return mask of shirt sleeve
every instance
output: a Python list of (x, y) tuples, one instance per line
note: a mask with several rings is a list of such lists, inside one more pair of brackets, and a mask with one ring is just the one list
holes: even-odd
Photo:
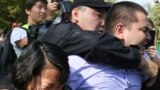
[(12, 31), (11, 35), (10, 40), (13, 46), (14, 45), (15, 46), (16, 45), (15, 42), (20, 40), (26, 37), (27, 37), (27, 33), (24, 29), (20, 28), (14, 28)]

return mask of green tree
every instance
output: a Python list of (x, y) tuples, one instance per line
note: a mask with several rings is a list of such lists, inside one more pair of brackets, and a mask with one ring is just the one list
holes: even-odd
[(15, 20), (19, 21), (23, 23), (25, 19), (25, 14), (23, 9), (24, 5), (23, 5), (25, 0), (0, 0), (0, 8), (1, 6), (0, 11), (0, 28), (6, 29), (10, 27), (10, 23), (14, 20)]
[(149, 16), (153, 21), (156, 27), (159, 31), (159, 35), (158, 39), (160, 42), (160, 3), (155, 4), (154, 6), (152, 6), (150, 11)]
[(106, 2), (110, 2), (114, 3), (118, 0), (103, 0)]

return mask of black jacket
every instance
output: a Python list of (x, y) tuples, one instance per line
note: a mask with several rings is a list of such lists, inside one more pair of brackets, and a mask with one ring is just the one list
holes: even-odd
[(0, 41), (0, 80), (1, 82), (1, 78), (4, 76), (8, 76), (7, 75), (11, 74), (11, 72), (13, 68), (13, 66), (15, 62), (17, 57), (13, 48), (12, 44), (10, 43), (10, 39), (11, 31), (7, 32), (7, 33), (4, 40), (2, 41)]
[(92, 31), (87, 31), (81, 30), (81, 28), (75, 24), (71, 23), (59, 23), (61, 24), (53, 25), (51, 26), (46, 35), (44, 39), (45, 44), (46, 43), (55, 44), (62, 48), (64, 51), (70, 55), (78, 55), (93, 63), (99, 63), (103, 64), (112, 65), (119, 68), (137, 68), (137, 67), (140, 63), (141, 58), (139, 50), (140, 49), (136, 46), (125, 47), (120, 41), (120, 40), (115, 37), (108, 34), (100, 34), (96, 32)]

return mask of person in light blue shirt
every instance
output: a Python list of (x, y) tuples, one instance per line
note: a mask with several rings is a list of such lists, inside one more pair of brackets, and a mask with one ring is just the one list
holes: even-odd
[[(72, 89), (73, 90), (140, 90), (139, 87), (141, 87), (141, 73), (136, 71), (137, 70), (130, 70), (127, 72), (123, 69), (118, 69), (111, 66), (108, 66), (100, 64), (95, 64), (87, 62), (87, 61), (80, 57), (78, 56), (73, 55), (69, 56), (69, 62), (70, 68), (71, 74), (70, 72), (70, 77), (67, 83)], [(130, 89), (127, 89), (128, 88)]]
[[(90, 62), (81, 58), (75, 56), (71, 56), (69, 57), (69, 61), (71, 72), (71, 74), (67, 84), (74, 90), (141, 90), (142, 79), (142, 75), (147, 73), (141, 72), (139, 68), (131, 68), (133, 69), (127, 68), (123, 69), (121, 68), (115, 67), (111, 65), (106, 65), (98, 63), (94, 64)], [(105, 33), (109, 34), (115, 37), (115, 40), (119, 39), (118, 40), (127, 47), (128, 47), (132, 45), (137, 45), (140, 46), (136, 48), (138, 48), (143, 52), (144, 45), (150, 37), (148, 29), (147, 17), (147, 13), (144, 9), (144, 8), (137, 4), (132, 2), (124, 1), (125, 2), (120, 2), (113, 5), (108, 14), (105, 20)], [(154, 62), (150, 61), (146, 61), (146, 63), (154, 67), (153, 69), (155, 73), (153, 74), (149, 74), (149, 76), (153, 79), (155, 79), (155, 75), (156, 77), (158, 71), (158, 67)], [(94, 48), (91, 52), (90, 50), (90, 55), (92, 55), (91, 60), (94, 59), (94, 55), (101, 55), (101, 53), (96, 53), (97, 48)], [(116, 63), (121, 63), (121, 65), (125, 65), (127, 63), (123, 62), (118, 62), (118, 58)], [(119, 44), (114, 43), (118, 48)], [(146, 71), (151, 72), (149, 68), (148, 70)], [(103, 58), (106, 59), (108, 58)]]

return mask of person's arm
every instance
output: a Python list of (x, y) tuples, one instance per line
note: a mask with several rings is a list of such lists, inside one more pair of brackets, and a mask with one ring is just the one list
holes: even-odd
[(58, 3), (56, 2), (52, 2), (52, 0), (48, 0), (47, 7), (47, 11), (46, 20), (53, 20), (55, 18), (56, 12), (58, 9)]
[[(77, 29), (71, 29), (72, 25), (72, 24), (65, 23), (61, 23), (60, 25), (58, 24), (57, 26), (54, 24), (50, 27), (44, 38), (44, 42), (46, 43), (55, 44), (62, 48), (67, 54), (72, 55), (78, 55), (84, 57), (94, 45), (95, 44), (95, 40), (93, 40), (97, 38), (97, 36), (94, 38), (92, 40), (90, 34), (89, 35), (83, 31), (77, 26), (74, 27)], [(93, 37), (94, 35), (95, 34), (91, 34)]]
[(14, 30), (13, 28), (10, 39), (12, 45), (15, 46), (15, 45), (20, 48), (22, 48), (28, 44), (28, 40), (27, 35), (26, 29), (25, 31), (23, 28), (15, 28)]
[(44, 42), (58, 45), (60, 47), (67, 53), (70, 55), (78, 55), (85, 58), (87, 60), (94, 63), (100, 63), (117, 67), (124, 68), (137, 68), (139, 65), (141, 61), (141, 56), (139, 50), (140, 49), (136, 46), (125, 47), (118, 39), (114, 37), (107, 34), (103, 34), (103, 35), (96, 32), (88, 31), (84, 31), (77, 27), (76, 29), (69, 28), (63, 24), (61, 25), (59, 25), (56, 27), (60, 29), (55, 29), (54, 26), (50, 28), (46, 35), (44, 39)]
[[(147, 52), (148, 56), (149, 54), (150, 60), (147, 61), (152, 63), (147, 63), (150, 65), (147, 65), (153, 68), (149, 68), (150, 70), (149, 69), (150, 73), (151, 73), (153, 74), (148, 74), (151, 78), (149, 82), (148, 81), (146, 85), (150, 87), (151, 86), (156, 82), (157, 82), (157, 78), (160, 76), (157, 77), (158, 68), (160, 68), (160, 61), (158, 57), (157, 56), (157, 51), (155, 46), (151, 46), (147, 48), (148, 49), (144, 51)], [(145, 70), (144, 68), (143, 71)], [(154, 65), (155, 64), (157, 65)]]
[(146, 60), (146, 59), (142, 57), (141, 60), (140, 65), (138, 67), (141, 71), (143, 73), (149, 76), (150, 78), (150, 79), (147, 83), (146, 85), (150, 87), (151, 86), (154, 84), (157, 78), (158, 71), (158, 67), (157, 64), (152, 61), (148, 60)]
[(102, 35), (98, 40), (97, 43), (92, 49), (86, 56), (85, 58), (90, 61), (93, 62), (106, 64), (111, 65), (115, 67), (122, 68), (137, 68), (139, 65), (141, 60), (141, 56), (140, 51), (138, 47), (139, 46), (133, 45), (129, 47), (125, 47), (120, 41), (120, 40), (115, 37), (108, 34), (106, 34)]
[(28, 43), (28, 39), (29, 38), (25, 37), (21, 39), (17, 41), (16, 40), (16, 45), (21, 48), (24, 48)]
[(148, 47), (146, 51), (149, 56), (150, 56), (151, 60), (157, 64), (160, 69), (160, 60), (157, 56), (157, 50), (155, 46), (151, 46), (149, 47)]

